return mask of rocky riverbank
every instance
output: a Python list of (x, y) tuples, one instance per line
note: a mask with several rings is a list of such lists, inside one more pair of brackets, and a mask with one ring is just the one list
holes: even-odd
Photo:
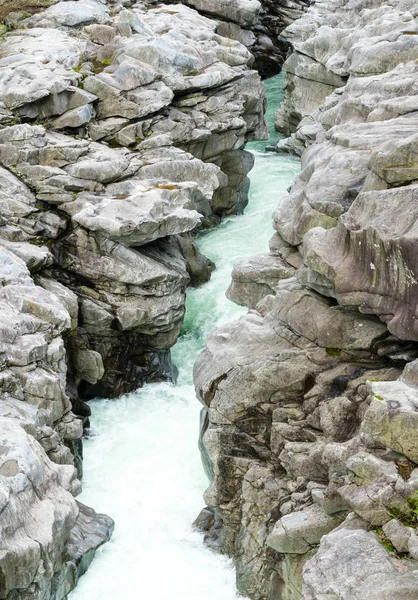
[(256, 600), (340, 600), (415, 599), (418, 592), (418, 452), (418, 356), (416, 315), (418, 266), (416, 246), (417, 154), (417, 107), (418, 13), (414, 1), (363, 0), (318, 2), (283, 33), (294, 50), (286, 62), (285, 99), (276, 117), (277, 127), (289, 137), (279, 143), (277, 150), (302, 154), (302, 173), (274, 213), (275, 234), (270, 242), (270, 253), (241, 260), (235, 267), (228, 297), (251, 308), (248, 315), (214, 332), (195, 366), (196, 390), (207, 411), (203, 437), (207, 463), (214, 477), (205, 497), (212, 518), (200, 519), (209, 545), (235, 557), (238, 590)]
[[(217, 31), (222, 35), (239, 41), (249, 48), (255, 59), (253, 66), (263, 78), (275, 75), (280, 71), (290, 46), (287, 40), (280, 35), (286, 27), (301, 17), (311, 4), (313, 0), (212, 0), (208, 2), (201, 0), (177, 0), (195, 9), (217, 21)], [(158, 0), (148, 0), (149, 3), (158, 3)]]
[[(197, 228), (215, 225), (225, 215), (241, 212), (246, 203), (252, 156), (242, 148), (247, 140), (265, 137), (263, 88), (258, 73), (251, 68), (255, 59), (246, 46), (218, 31), (218, 23), (181, 4), (152, 6), (142, 2), (122, 4), (89, 0), (45, 3), (44, 10), (29, 15), (25, 6), (1, 3), (0, 12), (5, 19), (0, 38), (0, 480), (0, 599), (64, 599), (91, 562), (96, 549), (111, 536), (113, 521), (76, 502), (82, 471), (81, 437), (90, 412), (84, 400), (96, 395), (115, 397), (148, 381), (172, 378), (176, 373), (169, 356), (183, 321), (186, 286), (207, 280), (213, 265), (198, 252), (191, 235)], [(241, 6), (249, 23), (257, 20), (259, 5), (255, 0)]]

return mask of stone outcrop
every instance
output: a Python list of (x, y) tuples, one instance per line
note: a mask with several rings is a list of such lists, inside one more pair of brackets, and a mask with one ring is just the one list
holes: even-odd
[[(90, 0), (57, 3), (23, 21), (21, 27), (5, 35), (1, 47), (1, 77), (0, 186), (2, 192), (0, 239), (43, 279), (58, 282), (77, 295), (78, 320), (66, 343), (73, 389), (85, 395), (117, 395), (155, 378), (174, 376), (168, 350), (175, 343), (183, 320), (185, 290), (193, 270), (199, 265), (207, 271), (203, 259), (196, 259), (187, 237), (196, 228), (215, 224), (223, 215), (241, 211), (247, 202), (248, 174), (253, 157), (242, 149), (246, 140), (265, 136), (263, 94), (258, 73), (247, 68), (254, 60), (244, 45), (216, 33), (217, 23), (182, 5), (149, 7), (139, 3), (127, 9)], [(239, 2), (243, 16), (253, 7)], [(187, 252), (195, 267), (188, 265)], [(194, 272), (195, 282), (203, 277)]]
[[(306, 566), (304, 576), (304, 600), (316, 600), (328, 598), (337, 599), (338, 595), (332, 591), (329, 595), (325, 590), (337, 590), (340, 597), (356, 600), (388, 598), (395, 597), (401, 600), (413, 598), (416, 593), (418, 582), (416, 571), (416, 562), (408, 559), (399, 560), (386, 551), (374, 533), (367, 530), (367, 525), (363, 522), (354, 520), (344, 524), (323, 539), (317, 554)], [(344, 569), (339, 569), (340, 565), (344, 565)]]
[[(276, 127), (286, 135), (294, 132), (298, 126), (307, 128), (296, 137), (309, 142), (318, 132), (317, 122), (322, 120), (321, 111), (329, 109), (332, 116), (341, 108), (341, 120), (323, 122), (328, 127), (352, 120), (356, 122), (363, 120), (378, 121), (404, 115), (413, 111), (414, 100), (406, 98), (414, 93), (408, 91), (408, 86), (413, 86), (413, 76), (407, 74), (412, 65), (407, 63), (418, 58), (418, 47), (416, 39), (416, 6), (408, 0), (399, 2), (359, 0), (351, 3), (332, 0), (329, 2), (316, 2), (306, 14), (289, 26), (283, 34), (294, 50), (283, 67), (287, 74), (284, 89), (284, 100), (276, 116)], [(373, 106), (373, 95), (375, 100), (385, 103), (381, 107)], [(340, 92), (345, 96), (346, 102), (340, 103)], [(401, 89), (395, 90), (397, 76)], [(379, 83), (379, 76), (385, 79), (387, 83)], [(317, 109), (324, 103), (321, 109), (318, 116)], [(404, 70), (403, 76), (398, 69)], [(396, 99), (399, 91), (400, 100)]]
[[(181, 4), (152, 7), (140, 2), (126, 6), (94, 0), (56, 1), (40, 12), (9, 15), (10, 30), (0, 29), (0, 578), (0, 597), (9, 600), (64, 600), (90, 564), (96, 549), (111, 537), (113, 521), (76, 501), (82, 473), (82, 434), (91, 410), (82, 400), (94, 395), (116, 396), (149, 381), (175, 377), (169, 353), (178, 336), (183, 319), (186, 286), (207, 280), (214, 265), (199, 253), (192, 236), (198, 228), (215, 225), (225, 215), (240, 212), (246, 206), (252, 155), (242, 149), (247, 139), (265, 137), (263, 89), (250, 52), (240, 42), (217, 33), (218, 23)], [(245, 16), (247, 1), (236, 3)]]
[(254, 67), (259, 71), (262, 76), (267, 77), (273, 76), (280, 71), (289, 51), (289, 45), (286, 39), (280, 35), (286, 27), (301, 17), (311, 4), (311, 0), (261, 0), (261, 8), (258, 23), (254, 29), (255, 41), (251, 49), (255, 57)]
[[(97, 548), (109, 539), (113, 526), (111, 519), (79, 504), (74, 498), (80, 491), (82, 420), (74, 416), (66, 389), (66, 355), (63, 337), (71, 331), (74, 304), (72, 294), (58, 283), (34, 282), (24, 261), (16, 255), (35, 257), (30, 264), (38, 263), (37, 246), (18, 244), (16, 254), (5, 247), (0, 248), (0, 271), (1, 275), (0, 302), (1, 357), (0, 388), (0, 598), (11, 599), (65, 598), (92, 559)], [(80, 537), (84, 542), (76, 548), (73, 541)]]
[[(282, 31), (289, 25), (301, 17), (313, 0), (213, 0), (209, 3), (202, 0), (178, 0), (217, 21), (217, 33), (238, 41), (245, 45), (250, 51), (254, 58), (253, 68), (257, 70), (263, 78), (270, 77), (280, 72), (287, 55), (289, 48), (289, 42), (281, 36)], [(157, 0), (147, 0), (149, 4), (158, 4)], [(171, 1), (166, 0), (165, 4)]]
[(235, 263), (232, 273), (232, 281), (227, 291), (227, 297), (236, 303), (251, 308), (255, 308), (259, 301), (269, 294), (274, 293), (276, 287), (280, 280), (294, 275), (295, 270), (292, 266), (285, 263), (281, 257), (270, 254), (263, 254), (252, 257), (241, 259)]
[(404, 600), (413, 600), (418, 594), (416, 515), (418, 503), (417, 368), (416, 283), (418, 271), (415, 203), (418, 196), (416, 166), (416, 133), (417, 13), (414, 1), (369, 0), (316, 2), (314, 6), (283, 33), (294, 49), (286, 64), (285, 97), (277, 118), (277, 127), (290, 137), (279, 142), (277, 150), (302, 154), (302, 172), (273, 215), (276, 233), (270, 243), (270, 254), (240, 260), (234, 267), (228, 297), (251, 308), (246, 316), (213, 332), (195, 366), (195, 389), (207, 412), (202, 433), (205, 461), (212, 471), (212, 481), (204, 497), (214, 521), (207, 526), (206, 543), (234, 557), (239, 591), (255, 600), (360, 600), (395, 597)]

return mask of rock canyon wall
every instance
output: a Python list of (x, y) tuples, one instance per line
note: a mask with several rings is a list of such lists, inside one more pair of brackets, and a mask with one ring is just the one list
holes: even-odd
[[(111, 536), (113, 521), (76, 502), (82, 471), (81, 437), (90, 412), (83, 400), (96, 395), (115, 397), (146, 382), (175, 377), (169, 354), (183, 321), (186, 286), (207, 280), (213, 265), (199, 253), (191, 235), (198, 228), (216, 225), (222, 216), (241, 212), (246, 203), (252, 156), (242, 148), (247, 140), (265, 137), (263, 88), (258, 73), (251, 68), (255, 58), (241, 42), (217, 33), (218, 23), (181, 4), (152, 6), (141, 2), (120, 4), (93, 0), (46, 2), (43, 10), (30, 14), (36, 6), (1, 2), (0, 73), (0, 562), (0, 599), (63, 600), (89, 565), (97, 548)], [(241, 4), (249, 23), (257, 19), (259, 5), (256, 1)]]
[(418, 8), (413, 0), (328, 0), (319, 1), (283, 33), (294, 50), (286, 62), (285, 97), (276, 117), (277, 128), (289, 137), (278, 144), (277, 152), (291, 151), (302, 155), (302, 172), (274, 214), (275, 233), (270, 242), (270, 253), (242, 259), (234, 266), (228, 298), (251, 308), (246, 316), (213, 332), (195, 366), (195, 388), (207, 411), (203, 435), (205, 461), (213, 479), (204, 497), (213, 518), (201, 519), (208, 545), (235, 558), (239, 591), (255, 600), (414, 600), (418, 593), (418, 389), (417, 302), (418, 96)]
[[(217, 21), (217, 32), (221, 35), (237, 40), (249, 48), (255, 59), (253, 66), (263, 77), (271, 77), (280, 71), (290, 46), (288, 41), (280, 35), (285, 28), (296, 20), (300, 18), (314, 0), (212, 0), (208, 2), (201, 0), (178, 0), (202, 13)], [(148, 2), (158, 4), (158, 0), (148, 0)]]

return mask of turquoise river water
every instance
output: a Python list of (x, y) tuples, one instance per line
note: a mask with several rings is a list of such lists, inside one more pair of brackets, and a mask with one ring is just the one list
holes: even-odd
[[(247, 310), (232, 303), (225, 298), (234, 261), (240, 257), (268, 251), (268, 241), (273, 233), (271, 215), (275, 207), (299, 172), (299, 160), (290, 156), (264, 152), (265, 142), (253, 142), (246, 147), (256, 156), (255, 165), (250, 174), (251, 184), (249, 204), (243, 215), (225, 219), (219, 227), (200, 235), (198, 241), (201, 251), (215, 262), (217, 267), (208, 283), (199, 288), (188, 290), (186, 317), (182, 334), (172, 353), (174, 361), (179, 368), (179, 377), (177, 385), (167, 383), (151, 384), (116, 400), (96, 400), (92, 402), (92, 436), (85, 442), (83, 494), (78, 498), (84, 503), (111, 516), (117, 522), (111, 541), (100, 549), (87, 574), (82, 577), (69, 600), (237, 600), (234, 569), (229, 559), (214, 553), (202, 544), (202, 535), (192, 529), (191, 524), (203, 506), (202, 494), (208, 484), (201, 465), (197, 444), (200, 404), (195, 397), (192, 379), (193, 364), (204, 343), (204, 339), (214, 328), (243, 314)], [(269, 143), (278, 139), (273, 130), (274, 113), (280, 101), (281, 76), (266, 81), (268, 108), (266, 118), (273, 134)]]

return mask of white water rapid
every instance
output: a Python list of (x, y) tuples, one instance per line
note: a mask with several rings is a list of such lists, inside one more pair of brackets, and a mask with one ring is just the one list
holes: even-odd
[[(244, 215), (225, 219), (219, 227), (200, 235), (198, 241), (201, 251), (215, 262), (217, 267), (210, 282), (197, 289), (188, 291), (186, 319), (181, 337), (173, 350), (173, 360), (179, 368), (178, 384), (151, 384), (116, 400), (96, 400), (91, 402), (93, 434), (84, 445), (84, 490), (79, 500), (110, 516), (117, 522), (112, 540), (101, 548), (86, 575), (82, 577), (69, 600), (236, 600), (235, 574), (230, 560), (204, 547), (201, 534), (193, 531), (191, 524), (203, 506), (202, 494), (208, 484), (201, 465), (197, 444), (200, 405), (195, 396), (192, 381), (192, 366), (207, 337), (213, 328), (244, 313), (246, 309), (237, 306), (227, 300), (225, 295), (234, 261), (240, 257), (268, 251), (267, 243), (272, 234), (271, 215), (277, 203), (299, 171), (299, 161), (293, 157), (262, 152), (266, 142), (247, 144), (256, 157), (255, 167), (250, 174), (251, 182), (250, 201)], [(271, 128), (274, 114), (280, 99), (281, 76), (265, 82), (269, 104), (267, 119)]]

